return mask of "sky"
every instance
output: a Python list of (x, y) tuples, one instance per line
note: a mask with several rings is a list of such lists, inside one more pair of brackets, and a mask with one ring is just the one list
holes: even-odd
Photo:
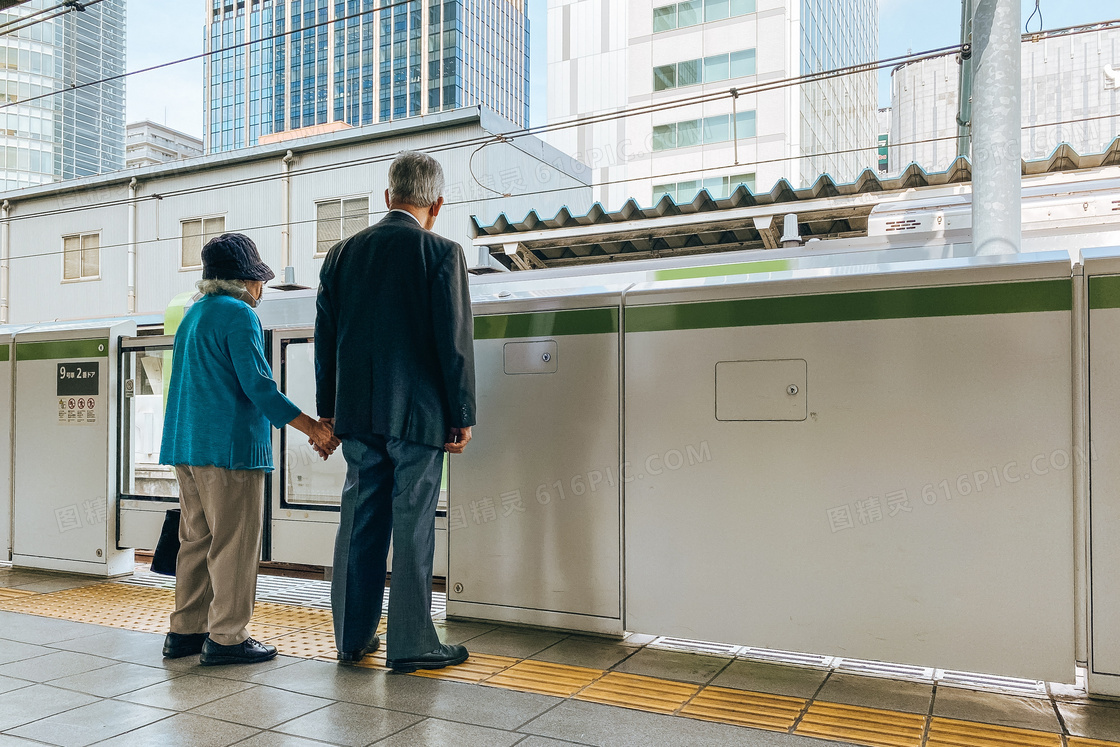
[[(127, 70), (135, 70), (200, 53), (203, 40), (204, 0), (132, 0), (128, 3)], [(203, 129), (202, 60), (195, 60), (127, 78), (127, 121), (149, 119), (200, 137)], [(880, 58), (886, 58), (959, 43), (960, 3), (956, 0), (880, 0)], [(544, 124), (546, 95), (546, 0), (528, 0), (530, 27), (530, 125)], [(1038, 0), (1048, 29), (1120, 18), (1120, 4), (1115, 0)], [(890, 73), (887, 69), (880, 74), (880, 106), (890, 105)], [(1022, 0), (1024, 23), (1035, 7), (1036, 0)]]

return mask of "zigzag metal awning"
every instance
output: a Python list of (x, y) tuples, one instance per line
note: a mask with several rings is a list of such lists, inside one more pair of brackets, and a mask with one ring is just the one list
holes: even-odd
[[(474, 245), (488, 247), (491, 254), (510, 269), (527, 269), (620, 260), (778, 247), (782, 216), (797, 213), (801, 238), (837, 239), (867, 236), (868, 217), (879, 203), (907, 199), (907, 190), (955, 186), (971, 182), (971, 163), (961, 156), (946, 171), (929, 173), (914, 163), (895, 176), (886, 179), (867, 169), (852, 183), (838, 184), (827, 174), (805, 189), (796, 189), (786, 180), (779, 181), (769, 192), (753, 193), (743, 185), (724, 199), (715, 199), (704, 189), (690, 202), (677, 203), (667, 195), (650, 208), (643, 208), (631, 198), (617, 211), (608, 212), (598, 203), (580, 217), (563, 208), (552, 218), (543, 218), (534, 210), (517, 222), (502, 214), (491, 225), (483, 226), (472, 216)], [(1103, 153), (1081, 156), (1068, 145), (1059, 146), (1048, 159), (1023, 162), (1022, 173), (1027, 177), (1120, 164), (1120, 138), (1115, 139)]]

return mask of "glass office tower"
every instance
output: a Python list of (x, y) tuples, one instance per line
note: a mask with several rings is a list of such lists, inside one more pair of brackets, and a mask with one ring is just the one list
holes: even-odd
[[(75, 12), (0, 36), (0, 120), (0, 189), (14, 189), (124, 168), (125, 83), (123, 79), (71, 91), (68, 84), (91, 82), (125, 72), (125, 0), (105, 0), (80, 12)], [(36, 11), (57, 5), (56, 0), (34, 0), (0, 13), (0, 22), (14, 21)]]
[(364, 0), (207, 0), (206, 48), (212, 52), (205, 64), (207, 153), (255, 145), (262, 135), (339, 122), (356, 126), (481, 104), (521, 126), (528, 121), (528, 26), (526, 0), (413, 0), (404, 2)]
[[(853, 150), (874, 143), (878, 134), (877, 113), (878, 82), (876, 71), (868, 72), (799, 85), (801, 99), (800, 114), (801, 148), (806, 157), (800, 161), (800, 183), (809, 185), (820, 175), (827, 174), (838, 180), (852, 180), (863, 170), (873, 165), (875, 153), (870, 150), (861, 152)], [(878, 57), (878, 0), (801, 0), (800, 29), (800, 75), (809, 75), (870, 62)]]

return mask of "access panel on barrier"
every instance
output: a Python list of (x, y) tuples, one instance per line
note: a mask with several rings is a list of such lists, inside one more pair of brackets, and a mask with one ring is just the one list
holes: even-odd
[(1071, 425), (1071, 287), (1069, 263), (1050, 256), (1007, 261), (960, 260), (905, 273), (860, 272), (843, 277), (719, 280), (672, 287), (641, 286), (628, 293), (625, 311), (625, 464), (626, 628), (635, 632), (1058, 681), (1071, 681), (1074, 674)]
[(476, 303), (475, 340), (478, 426), (464, 454), (450, 459), (448, 615), (621, 634), (620, 583), (619, 363), (618, 296), (597, 308), (569, 308), (573, 300), (561, 298), (538, 302), (514, 299), (506, 303)]

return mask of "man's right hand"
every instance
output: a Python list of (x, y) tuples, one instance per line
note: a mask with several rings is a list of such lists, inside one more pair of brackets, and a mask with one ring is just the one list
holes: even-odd
[(454, 454), (462, 454), (465, 447), (472, 437), (472, 428), (470, 426), (463, 428), (451, 428), (448, 437), (448, 443), (445, 443), (444, 448), (446, 452)]

